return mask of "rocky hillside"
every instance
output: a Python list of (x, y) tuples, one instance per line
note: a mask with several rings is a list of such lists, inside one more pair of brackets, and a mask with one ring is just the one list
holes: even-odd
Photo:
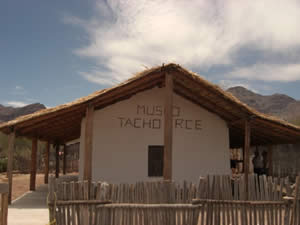
[(300, 119), (300, 102), (286, 95), (282, 94), (275, 94), (267, 96), (261, 95), (253, 92), (243, 87), (238, 86), (234, 87), (228, 89), (227, 91), (231, 93), (243, 102), (247, 104), (251, 107), (261, 112), (268, 114), (274, 115), (293, 122)]
[(26, 106), (17, 108), (11, 107), (6, 107), (0, 104), (0, 123), (3, 122), (8, 121), (20, 116), (29, 114), (37, 111), (46, 108), (43, 104), (37, 103), (33, 104), (31, 104)]
[[(251, 107), (263, 113), (277, 116), (289, 121), (294, 122), (300, 123), (300, 101), (294, 99), (286, 95), (282, 94), (275, 94), (266, 96), (258, 94), (243, 87), (238, 86), (227, 89), (229, 90), (226, 90), (232, 94), (243, 102), (247, 104)], [(16, 117), (32, 113), (45, 108), (44, 104), (36, 103), (35, 104), (31, 104), (24, 107), (16, 108), (10, 107), (6, 107), (0, 104), (0, 123), (16, 118)]]

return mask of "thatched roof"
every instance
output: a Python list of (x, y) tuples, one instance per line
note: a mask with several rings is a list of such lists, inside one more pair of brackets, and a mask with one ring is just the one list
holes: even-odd
[(63, 143), (80, 137), (80, 131), (81, 121), (85, 114), (87, 106), (93, 105), (96, 110), (129, 98), (139, 92), (156, 87), (160, 87), (164, 86), (164, 77), (166, 73), (172, 74), (174, 81), (174, 92), (211, 112), (216, 114), (226, 121), (230, 130), (230, 141), (231, 147), (238, 147), (243, 146), (244, 124), (244, 120), (251, 120), (251, 145), (257, 145), (295, 143), (300, 141), (300, 127), (296, 126), (272, 116), (266, 115), (256, 111), (240, 101), (232, 95), (194, 73), (187, 70), (176, 64), (169, 64), (167, 65), (148, 69), (136, 75), (124, 82), (114, 87), (95, 92), (88, 96), (76, 100), (72, 102), (36, 112), (25, 116), (19, 117), (14, 120), (0, 124), (0, 132), (9, 133), (13, 128), (19, 136), (34, 137), (44, 140)]

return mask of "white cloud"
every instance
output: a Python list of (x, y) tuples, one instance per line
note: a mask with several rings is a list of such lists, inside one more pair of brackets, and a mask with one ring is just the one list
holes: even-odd
[(101, 71), (98, 71), (94, 70), (90, 72), (79, 72), (79, 74), (87, 80), (93, 83), (108, 85), (112, 85), (116, 83), (115, 82), (111, 80), (114, 79), (107, 74), (111, 74), (109, 73), (105, 73)]
[(14, 95), (22, 96), (26, 94), (26, 90), (21, 86), (20, 85), (16, 85), (16, 86), (11, 88), (11, 94)]
[(241, 78), (249, 80), (275, 81), (288, 82), (300, 80), (300, 64), (282, 64), (284, 65), (276, 64), (257, 64), (255, 65), (243, 68), (238, 68), (229, 73), (228, 76), (232, 78)]
[(21, 86), (18, 85), (14, 88), (17, 90), (23, 90), (25, 89)]
[(9, 101), (4, 103), (4, 104), (8, 106), (17, 107), (23, 107), (29, 104), (24, 102), (18, 101)]
[[(235, 65), (233, 54), (243, 46), (248, 46), (270, 52), (277, 53), (293, 51), (293, 49), (300, 46), (300, 35), (298, 22), (300, 13), (300, 2), (296, 0), (263, 0), (242, 1), (230, 0), (226, 1), (220, 0), (213, 1), (201, 0), (192, 0), (188, 1), (180, 0), (142, 0), (138, 1), (132, 0), (125, 1), (117, 0), (106, 1), (98, 0), (95, 8), (98, 15), (88, 20), (84, 20), (74, 17), (65, 17), (65, 22), (78, 25), (84, 28), (88, 36), (88, 45), (81, 47), (74, 52), (78, 55), (91, 58), (108, 72), (106, 76), (100, 73), (90, 72), (80, 73), (89, 81), (99, 83), (107, 83), (122, 80), (141, 69), (141, 65), (151, 66), (169, 62), (175, 62), (196, 70), (206, 69), (216, 65), (224, 64)], [(275, 75), (275, 80), (285, 80), (286, 74)], [(288, 70), (288, 74), (293, 73)]]

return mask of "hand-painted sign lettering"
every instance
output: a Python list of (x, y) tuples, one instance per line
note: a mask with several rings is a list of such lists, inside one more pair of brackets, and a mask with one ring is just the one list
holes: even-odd
[[(137, 105), (136, 111), (137, 117), (130, 118), (128, 117), (118, 117), (120, 124), (120, 128), (138, 128), (159, 129), (162, 127), (163, 122), (161, 117), (163, 116), (163, 107), (158, 105), (156, 106), (141, 105)], [(202, 120), (186, 119), (182, 117), (180, 107), (176, 106), (173, 106), (173, 125), (175, 129), (198, 130), (202, 130)]]

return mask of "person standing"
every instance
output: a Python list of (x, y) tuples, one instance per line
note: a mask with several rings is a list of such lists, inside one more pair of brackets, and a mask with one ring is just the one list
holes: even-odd
[(264, 164), (263, 159), (257, 150), (256, 152), (255, 150), (255, 155), (252, 161), (254, 169), (254, 173), (259, 174), (257, 175), (262, 175), (264, 172)]
[(263, 173), (267, 175), (269, 175), (269, 166), (268, 155), (267, 151), (265, 151), (262, 153), (263, 161)]

